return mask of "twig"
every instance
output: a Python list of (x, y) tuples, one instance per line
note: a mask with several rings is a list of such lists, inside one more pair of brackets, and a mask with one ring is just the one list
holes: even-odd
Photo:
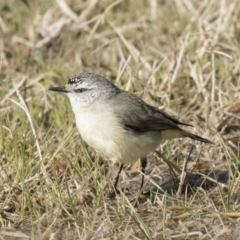
[(187, 163), (187, 159), (185, 158), (184, 157), (184, 161), (182, 169), (182, 173), (180, 177), (180, 180), (178, 189), (176, 194), (177, 198), (180, 198), (182, 193), (182, 188), (185, 182), (186, 175), (186, 171), (185, 171)]
[(16, 89), (16, 93), (20, 101), (20, 102), (15, 101), (14, 99), (10, 99), (10, 100), (22, 109), (25, 113), (30, 124), (33, 135), (34, 136), (36, 145), (39, 158), (41, 162), (41, 169), (44, 177), (47, 183), (48, 184), (52, 186), (53, 186), (51, 179), (48, 177), (48, 173), (46, 172), (44, 164), (42, 162), (43, 158), (41, 152), (39, 141), (38, 141), (35, 129), (32, 121), (31, 116), (25, 103), (18, 90), (19, 89)]
[(23, 77), (23, 78), (13, 89), (8, 92), (8, 94), (6, 94), (6, 95), (2, 100), (0, 103), (2, 106), (4, 102), (8, 99), (17, 91), (18, 91), (19, 88), (23, 85), (27, 78), (28, 77)]

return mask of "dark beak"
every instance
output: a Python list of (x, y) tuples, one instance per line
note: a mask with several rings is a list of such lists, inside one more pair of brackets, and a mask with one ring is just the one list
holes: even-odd
[(60, 86), (62, 87), (55, 87), (49, 88), (50, 91), (54, 91), (68, 93), (69, 92), (66, 88), (65, 86)]

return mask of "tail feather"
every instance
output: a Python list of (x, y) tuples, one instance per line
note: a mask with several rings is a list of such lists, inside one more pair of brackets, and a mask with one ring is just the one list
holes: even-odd
[(209, 140), (199, 136), (191, 133), (187, 131), (183, 131), (183, 133), (184, 137), (188, 137), (194, 140), (196, 140), (202, 142), (213, 144), (214, 143)]

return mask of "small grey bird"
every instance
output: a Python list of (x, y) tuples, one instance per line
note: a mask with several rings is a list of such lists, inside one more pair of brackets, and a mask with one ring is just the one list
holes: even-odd
[(142, 165), (142, 175), (141, 188), (143, 187), (144, 179), (144, 174), (147, 162), (146, 157), (149, 153), (155, 149), (163, 142), (168, 139), (177, 138), (188, 137), (195, 140), (207, 143), (212, 142), (182, 129), (177, 125), (182, 125), (191, 126), (182, 122), (160, 110), (155, 107), (149, 105), (138, 97), (131, 93), (121, 90), (108, 80), (100, 75), (93, 73), (81, 73), (71, 77), (66, 85), (62, 87), (55, 87), (48, 89), (54, 91), (63, 92), (67, 94), (70, 100), (71, 104), (76, 120), (76, 124), (81, 136), (86, 143), (110, 160), (121, 162), (120, 168), (114, 184), (114, 189), (110, 192), (110, 196), (114, 197), (117, 190), (118, 179), (124, 164), (132, 164), (140, 158)]

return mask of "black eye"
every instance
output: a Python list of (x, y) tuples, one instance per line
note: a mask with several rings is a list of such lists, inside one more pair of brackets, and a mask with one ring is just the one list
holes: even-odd
[(78, 88), (80, 89), (75, 89), (74, 92), (81, 93), (87, 91), (87, 89), (85, 88)]

